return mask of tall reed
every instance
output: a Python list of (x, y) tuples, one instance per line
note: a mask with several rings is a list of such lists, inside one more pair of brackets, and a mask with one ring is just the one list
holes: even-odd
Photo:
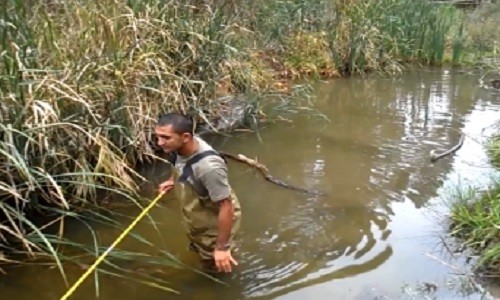
[(455, 61), (460, 61), (462, 53), (460, 49), (463, 45), (463, 31), (458, 29), (464, 14), (451, 5), (436, 4), (426, 1), (396, 0), (365, 0), (343, 1), (316, 0), (310, 1), (301, 0), (257, 1), (239, 0), (237, 6), (245, 27), (251, 29), (256, 38), (252, 41), (260, 51), (269, 50), (274, 60), (283, 60), (279, 66), (287, 67), (296, 73), (321, 73), (317, 70), (331, 70), (327, 74), (356, 74), (368, 71), (398, 72), (404, 63), (413, 62), (428, 64), (441, 64), (447, 59), (446, 55), (453, 55)]
[[(116, 194), (141, 208), (144, 200), (138, 194), (140, 185), (145, 179), (133, 169), (136, 164), (155, 158), (155, 152), (149, 145), (154, 139), (152, 132), (157, 114), (169, 111), (179, 111), (192, 115), (197, 122), (211, 124), (226, 113), (228, 102), (224, 95), (251, 93), (261, 98), (268, 94), (275, 99), (276, 94), (263, 91), (267, 88), (233, 45), (236, 28), (233, 18), (207, 8), (200, 8), (181, 1), (164, 2), (160, 0), (138, 1), (30, 1), (6, 0), (1, 7), (0, 34), (0, 102), (0, 243), (5, 253), (0, 256), (0, 261), (11, 263), (18, 259), (52, 259), (66, 279), (64, 263), (68, 261), (82, 265), (103, 251), (95, 239), (95, 247), (68, 241), (63, 230), (54, 234), (47, 233), (47, 228), (57, 226), (64, 228), (64, 222), (71, 218), (84, 222), (95, 236), (91, 224), (100, 223), (120, 229), (121, 225), (102, 212), (102, 204), (99, 200), (104, 193)], [(103, 272), (117, 276), (127, 275), (111, 263), (117, 259), (138, 259), (141, 253), (127, 253), (119, 249), (111, 255)], [(163, 265), (180, 265), (173, 258), (164, 255), (160, 260)], [(84, 260), (65, 254), (67, 247), (84, 251), (76, 256)], [(46, 224), (32, 218), (37, 215), (50, 217)], [(134, 235), (141, 242), (148, 244), (147, 239)], [(159, 283), (149, 278), (144, 282)]]

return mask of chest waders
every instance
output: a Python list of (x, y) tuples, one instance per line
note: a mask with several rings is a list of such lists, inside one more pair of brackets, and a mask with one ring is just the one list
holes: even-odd
[[(176, 197), (180, 202), (184, 226), (185, 226), (190, 243), (190, 249), (198, 253), (204, 265), (209, 268), (214, 268), (213, 252), (215, 247), (218, 231), (218, 224), (219, 206), (208, 197), (202, 197), (194, 190), (189, 181), (193, 176), (192, 165), (204, 158), (211, 155), (215, 155), (220, 156), (217, 152), (209, 150), (197, 154), (189, 159), (186, 163), (180, 175), (177, 169), (174, 168), (174, 172), (175, 185), (174, 189)], [(234, 215), (230, 240), (231, 250), (235, 249), (234, 241), (240, 227), (241, 217), (241, 209), (239, 201), (233, 189), (231, 187), (231, 199), (234, 209)]]

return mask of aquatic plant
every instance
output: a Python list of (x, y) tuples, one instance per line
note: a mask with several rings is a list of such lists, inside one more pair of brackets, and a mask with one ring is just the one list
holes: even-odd
[[(462, 197), (452, 205), (451, 218), (451, 234), (459, 239), (467, 248), (471, 249), (473, 253), (479, 256), (476, 269), (481, 272), (484, 277), (500, 278), (500, 182), (496, 178), (490, 188), (482, 193), (478, 193), (474, 190), (471, 190), (466, 197)], [(500, 156), (499, 137), (493, 137), (490, 142), (487, 148), (493, 163), (498, 167), (498, 160)]]

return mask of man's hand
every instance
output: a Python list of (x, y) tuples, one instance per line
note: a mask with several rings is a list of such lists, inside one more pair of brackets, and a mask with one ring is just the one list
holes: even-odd
[(232, 256), (230, 250), (225, 251), (223, 250), (216, 250), (218, 249), (214, 250), (214, 256), (215, 264), (219, 272), (225, 271), (224, 272), (228, 273), (232, 271), (232, 267), (231, 263), (235, 265), (235, 266), (239, 264), (236, 261)]
[(174, 180), (175, 179), (171, 178), (166, 181), (161, 183), (159, 186), (159, 191), (162, 192), (166, 193), (173, 189), (174, 185)]

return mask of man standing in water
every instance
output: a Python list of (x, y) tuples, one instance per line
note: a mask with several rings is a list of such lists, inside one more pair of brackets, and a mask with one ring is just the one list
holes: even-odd
[(224, 160), (214, 149), (198, 136), (194, 135), (194, 124), (190, 119), (180, 114), (171, 113), (159, 116), (155, 130), (158, 146), (168, 153), (174, 154), (176, 158), (174, 164), (172, 176), (167, 180), (159, 185), (160, 192), (168, 192), (173, 189), (181, 205), (183, 218), (190, 243), (189, 248), (199, 254), (203, 267), (210, 272), (232, 272), (232, 264), (238, 265), (231, 252), (234, 248), (234, 238), (240, 227), (241, 210), (239, 201), (229, 183), (227, 167)]

